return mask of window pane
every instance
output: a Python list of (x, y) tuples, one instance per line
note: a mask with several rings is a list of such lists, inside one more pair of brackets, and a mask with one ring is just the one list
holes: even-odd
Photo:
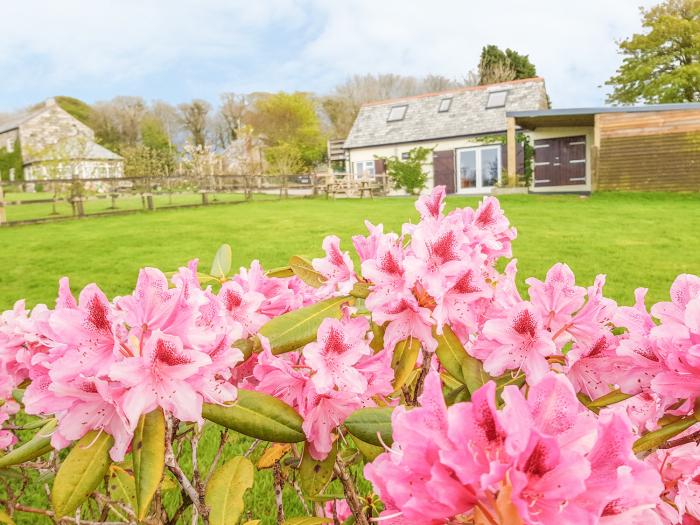
[(498, 157), (500, 152), (499, 149), (493, 148), (480, 150), (481, 158), (481, 183), (482, 187), (494, 186), (498, 182), (499, 161)]
[(403, 119), (406, 113), (407, 105), (403, 105), (399, 106), (395, 106), (391, 108), (387, 121), (398, 121)]
[(459, 181), (460, 189), (472, 188), (476, 186), (476, 150), (463, 150), (459, 152)]
[(443, 100), (442, 98), (439, 108), (439, 112), (445, 112), (449, 111), (451, 105), (452, 99), (453, 98), (444, 98)]
[(367, 175), (373, 177), (375, 176), (375, 166), (374, 161), (367, 161), (365, 165), (365, 175)]
[(355, 165), (355, 174), (358, 175), (362, 175), (364, 163), (362, 162), (356, 162)]
[(486, 108), (488, 109), (491, 108), (504, 107), (506, 101), (507, 91), (499, 91), (490, 93), (488, 99)]

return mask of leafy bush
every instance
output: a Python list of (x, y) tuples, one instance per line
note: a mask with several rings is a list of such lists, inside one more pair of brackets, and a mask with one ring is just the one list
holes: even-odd
[[(294, 255), (286, 266), (265, 272), (257, 262), (232, 275), (230, 246), (222, 246), (207, 274), (193, 261), (167, 278), (159, 269), (141, 269), (133, 294), (110, 300), (92, 283), (75, 298), (65, 277), (60, 281), (56, 306), (27, 310), (22, 300), (0, 317), (0, 447), (8, 452), (0, 458), (0, 523), (12, 523), (13, 514), (28, 512), (79, 522), (239, 524), (245, 515), (245, 492), (253, 486), (255, 470), (271, 470), (276, 503), (277, 523), (292, 524), (395, 522), (415, 524), (515, 525), (693, 523), (700, 520), (700, 492), (697, 488), (700, 465), (700, 368), (697, 357), (700, 334), (700, 276), (680, 275), (671, 286), (671, 300), (645, 308), (645, 288), (637, 289), (634, 307), (621, 307), (603, 295), (604, 274), (582, 288), (568, 266), (557, 262), (543, 280), (528, 278), (528, 300), (519, 295), (511, 247), (516, 234), (494, 197), (486, 197), (476, 209), (456, 209), (445, 215), (444, 186), (418, 200), (419, 222), (402, 226), (400, 235), (369, 224), (369, 235), (353, 237), (360, 268), (334, 235), (323, 240), (324, 256), (310, 261)], [(197, 451), (205, 419), (220, 433), (220, 452), (204, 465)], [(21, 498), (29, 483), (51, 484), (51, 510), (33, 507)], [(221, 461), (231, 431), (256, 439), (248, 453)], [(309, 517), (285, 520), (284, 486), (293, 488)], [(361, 467), (374, 492), (356, 480)], [(265, 449), (254, 464), (249, 457), (256, 448)], [(172, 489), (176, 506), (163, 504)]]
[(423, 147), (416, 147), (409, 151), (406, 159), (402, 159), (397, 157), (391, 157), (383, 159), (386, 164), (386, 171), (393, 183), (395, 189), (403, 189), (408, 193), (413, 195), (418, 193), (426, 187), (427, 175), (423, 170), (423, 166), (432, 152), (432, 149)]

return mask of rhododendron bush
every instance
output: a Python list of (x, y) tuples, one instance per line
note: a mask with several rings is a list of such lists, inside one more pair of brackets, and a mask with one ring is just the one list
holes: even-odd
[[(582, 287), (566, 264), (555, 264), (543, 280), (527, 278), (527, 298), (518, 293), (511, 243), (516, 235), (495, 198), (487, 197), (477, 207), (444, 212), (443, 186), (417, 200), (420, 220), (395, 233), (367, 222), (368, 235), (353, 237), (353, 257), (334, 235), (323, 240), (324, 257), (310, 260), (294, 256), (285, 267), (264, 271), (258, 262), (231, 275), (229, 247), (220, 248), (210, 273), (201, 273), (196, 260), (169, 275), (151, 267), (140, 271), (133, 294), (110, 299), (93, 283), (74, 296), (66, 277), (60, 281), (55, 308), (39, 305), (30, 310), (20, 300), (0, 320), (0, 523), (26, 511), (74, 523), (116, 522), (236, 524), (265, 518), (270, 523), (384, 523), (394, 525), (495, 524), (700, 524), (700, 277), (681, 274), (671, 286), (670, 301), (645, 307), (645, 288), (634, 291), (634, 306), (620, 306), (604, 295), (605, 275)], [(271, 470), (275, 503), (261, 516), (244, 509), (244, 493), (254, 485), (255, 470)], [(51, 496), (51, 508), (30, 508), (20, 500), (29, 483), (44, 483)], [(213, 460), (203, 465), (197, 451), (198, 440), (210, 426), (218, 430), (221, 444)], [(282, 496), (285, 486), (306, 510), (305, 521), (291, 516)], [(224, 445), (235, 436), (248, 441), (246, 454), (229, 458)], [(177, 505), (164, 504), (166, 491), (175, 490)]]

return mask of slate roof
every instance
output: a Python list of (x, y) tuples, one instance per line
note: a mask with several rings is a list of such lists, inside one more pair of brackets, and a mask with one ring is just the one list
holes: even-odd
[(55, 150), (50, 147), (45, 151), (37, 155), (25, 158), (25, 163), (31, 163), (52, 160), (60, 160), (67, 157), (71, 160), (120, 161), (123, 157), (90, 140), (76, 139), (70, 138), (58, 143)]
[(43, 108), (39, 111), (26, 111), (19, 113), (10, 115), (6, 118), (0, 120), (0, 133), (16, 129), (25, 121), (31, 117), (37, 114), (45, 108)]
[[(369, 103), (362, 106), (345, 143), (345, 149), (433, 140), (506, 131), (506, 112), (547, 109), (547, 101), (544, 81), (541, 77), (481, 86), (474, 86), (415, 96)], [(508, 91), (505, 107), (486, 109), (489, 93), (504, 90)], [(397, 121), (387, 122), (387, 118), (392, 107), (406, 104), (407, 108), (404, 119)], [(442, 99), (452, 97), (449, 111), (443, 112), (438, 111)]]

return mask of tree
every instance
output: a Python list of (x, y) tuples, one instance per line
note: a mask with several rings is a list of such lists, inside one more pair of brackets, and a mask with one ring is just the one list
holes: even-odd
[(202, 147), (206, 146), (207, 138), (208, 116), (212, 106), (207, 101), (200, 99), (195, 99), (188, 103), (182, 103), (178, 105), (182, 125), (189, 134), (193, 144), (196, 146)]
[(693, 102), (700, 101), (700, 0), (669, 0), (647, 10), (641, 8), (642, 24), (647, 32), (635, 34), (619, 43), (620, 53), (624, 57), (623, 62), (615, 74), (605, 83), (615, 89), (608, 97), (610, 103), (631, 104), (638, 102), (653, 103)]
[(528, 55), (523, 55), (509, 48), (503, 51), (497, 45), (488, 45), (483, 47), (478, 68), (481, 85), (518, 79), (531, 78), (537, 75), (535, 66), (530, 61)]
[(244, 94), (226, 93), (220, 95), (221, 103), (214, 120), (214, 132), (217, 145), (225, 149), (230, 143), (238, 138), (238, 133), (243, 123), (245, 115), (249, 108), (251, 102), (249, 96)]
[(264, 141), (268, 149), (277, 147), (284, 144), (286, 148), (292, 148), (297, 151), (304, 170), (309, 171), (324, 158), (326, 146), (325, 142), (326, 138), (322, 131), (320, 121), (314, 101), (307, 93), (287, 93), (281, 92), (271, 95), (256, 97), (253, 108), (247, 119), (254, 130)]
[(94, 105), (92, 127), (95, 132), (97, 142), (112, 150), (121, 151), (122, 147), (136, 145), (141, 139), (141, 129), (142, 121), (148, 110), (147, 105), (141, 97), (125, 96), (119, 96), (109, 101), (100, 102)]

